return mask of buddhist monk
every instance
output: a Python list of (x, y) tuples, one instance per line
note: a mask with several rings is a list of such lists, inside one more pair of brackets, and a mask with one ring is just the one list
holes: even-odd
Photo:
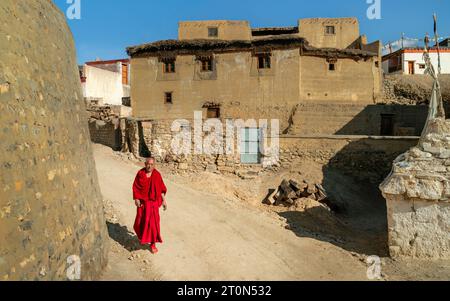
[(156, 168), (155, 162), (155, 158), (149, 158), (145, 160), (145, 167), (137, 173), (133, 186), (133, 196), (135, 204), (137, 208), (137, 213), (134, 226), (134, 229), (142, 245), (150, 245), (150, 249), (151, 253), (156, 254), (158, 250), (155, 243), (163, 243), (160, 231), (160, 219), (159, 210), (162, 206), (164, 210), (167, 210), (167, 206), (166, 197), (167, 189), (160, 173)]

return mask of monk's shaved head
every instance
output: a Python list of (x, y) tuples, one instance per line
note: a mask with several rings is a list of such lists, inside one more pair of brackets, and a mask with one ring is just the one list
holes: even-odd
[(145, 168), (148, 173), (152, 172), (154, 170), (156, 161), (155, 158), (151, 157), (150, 158), (146, 158), (145, 161)]

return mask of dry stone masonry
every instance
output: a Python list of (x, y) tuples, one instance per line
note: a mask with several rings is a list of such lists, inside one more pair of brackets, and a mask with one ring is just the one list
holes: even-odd
[(389, 244), (391, 256), (396, 257), (401, 256), (425, 258), (450, 258), (450, 121), (442, 118), (437, 118), (430, 121), (418, 146), (411, 149), (396, 159), (392, 173), (380, 187), (387, 201), (389, 233)]
[(57, 280), (78, 279), (77, 266), (81, 266), (80, 275), (81, 280), (97, 279), (106, 263), (107, 249), (105, 245), (107, 234), (100, 193), (86, 119), (86, 109), (82, 98), (73, 40), (63, 15), (50, 0), (19, 1), (15, 0), (1, 0), (0, 8), (0, 157), (0, 280)]
[[(172, 144), (174, 140), (174, 133), (172, 129), (172, 120), (145, 121), (127, 120), (126, 136), (124, 139), (128, 145), (124, 150), (131, 151), (137, 157), (144, 157), (152, 155), (160, 162), (168, 163), (171, 168), (181, 171), (202, 171), (206, 170), (214, 172), (217, 171), (225, 173), (233, 173), (241, 167), (240, 161), (238, 153), (228, 155), (224, 154), (211, 155), (205, 154), (177, 154), (173, 151)], [(190, 130), (185, 133), (191, 136), (192, 144), (190, 149), (193, 153), (194, 147), (193, 135)], [(202, 139), (204, 139), (210, 134), (202, 132)]]
[(104, 145), (110, 147), (114, 150), (117, 151), (122, 149), (122, 136), (123, 136), (121, 123), (125, 122), (119, 118), (119, 115), (114, 112), (111, 106), (106, 105), (97, 105), (87, 104), (87, 110), (89, 117), (89, 129), (91, 140), (92, 142)]

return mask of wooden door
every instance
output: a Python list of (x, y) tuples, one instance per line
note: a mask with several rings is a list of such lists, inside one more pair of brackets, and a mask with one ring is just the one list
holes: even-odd
[(126, 64), (122, 64), (122, 84), (124, 85), (128, 85), (128, 65)]
[(408, 64), (408, 68), (409, 74), (415, 74), (415, 62), (413, 61), (409, 61)]
[(394, 134), (394, 119), (395, 115), (393, 114), (382, 114), (381, 117), (381, 122), (380, 135), (383, 136), (393, 136)]

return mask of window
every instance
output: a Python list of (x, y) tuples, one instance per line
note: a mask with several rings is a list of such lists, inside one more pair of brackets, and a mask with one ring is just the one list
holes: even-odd
[(168, 60), (164, 61), (164, 72), (167, 73), (175, 73), (175, 60)]
[(122, 97), (122, 105), (127, 107), (131, 107), (131, 97)]
[(258, 58), (258, 69), (270, 69), (271, 67), (271, 59), (270, 54), (260, 54), (256, 57)]
[(241, 164), (261, 164), (261, 149), (262, 133), (260, 129), (256, 128), (241, 128), (240, 146)]
[(204, 72), (208, 72), (213, 71), (213, 59), (211, 58), (200, 59), (201, 65), (201, 71)]
[(337, 61), (339, 61), (335, 58), (327, 58), (326, 61), (328, 64), (328, 70), (333, 72), (337, 70)]
[(216, 27), (212, 27), (208, 28), (208, 37), (210, 37), (217, 38), (218, 36), (218, 28)]
[(220, 108), (208, 108), (207, 111), (207, 118), (209, 119), (216, 118), (220, 118)]
[(173, 92), (165, 92), (165, 103), (168, 104), (172, 104), (173, 102)]
[(419, 69), (425, 69), (426, 67), (426, 65), (424, 64), (419, 64)]
[(335, 35), (335, 26), (326, 26), (325, 33), (328, 35)]

